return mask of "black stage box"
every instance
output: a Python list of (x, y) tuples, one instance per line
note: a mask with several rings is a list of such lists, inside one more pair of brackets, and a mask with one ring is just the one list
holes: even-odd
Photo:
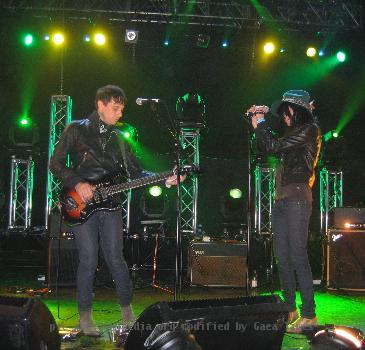
[(51, 313), (39, 298), (23, 298), (4, 296), (0, 296), (0, 349), (13, 350), (33, 350), (48, 349), (56, 350), (60, 349), (60, 339), (57, 325)]
[(335, 229), (329, 229), (328, 234), (327, 261), (327, 287), (330, 289), (341, 289), (361, 291), (365, 291), (365, 230)]
[(214, 241), (213, 242), (191, 241), (188, 252), (188, 276), (192, 285), (217, 286), (242, 287), (246, 286), (247, 256), (247, 244), (240, 242)]
[[(269, 296), (243, 297), (238, 298), (195, 300), (171, 302), (159, 302), (150, 306), (139, 316), (128, 335), (125, 345), (125, 350), (141, 350), (146, 349), (145, 343), (154, 344), (147, 349), (191, 349), (220, 350), (224, 349), (235, 350), (255, 349), (266, 350), (280, 350), (288, 316), (288, 307), (275, 295)], [(189, 335), (193, 335), (198, 346), (193, 347), (182, 346), (184, 334), (176, 329), (183, 329)], [(173, 344), (178, 345), (173, 348)]]

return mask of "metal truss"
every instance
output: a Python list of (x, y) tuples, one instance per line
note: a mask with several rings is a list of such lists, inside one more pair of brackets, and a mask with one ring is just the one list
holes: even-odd
[[(49, 137), (48, 170), (49, 168), (49, 161), (65, 127), (71, 122), (72, 101), (70, 96), (64, 95), (53, 95), (51, 98), (51, 111), (50, 120)], [(49, 170), (47, 174), (46, 201), (45, 227), (48, 228), (48, 215), (55, 210), (58, 210), (60, 192), (62, 187), (61, 183)], [(69, 166), (69, 159), (67, 159), (67, 166)]]
[(254, 172), (255, 190), (255, 232), (259, 234), (271, 234), (272, 226), (271, 222), (272, 214), (272, 210), (274, 201), (275, 191), (275, 168), (264, 167), (257, 165)]
[(17, 159), (12, 155), (11, 164), (10, 189), (9, 216), (8, 219), (8, 230), (18, 229), (23, 230), (28, 229), (31, 225), (32, 198), (33, 190), (33, 181), (34, 163), (31, 157), (27, 159)]
[(341, 207), (343, 203), (343, 172), (338, 170), (328, 170), (324, 167), (320, 172), (320, 208), (321, 228), (322, 232), (327, 233), (328, 227), (329, 214), (331, 210), (337, 207)]
[(59, 15), (71, 19), (91, 19), (95, 17), (103, 17), (111, 21), (161, 23), (168, 23), (220, 27), (233, 27), (239, 29), (246, 27), (255, 27), (266, 22), (280, 24), (286, 24), (283, 29), (301, 29), (305, 26), (309, 28), (314, 26), (322, 30), (334, 28), (351, 29), (361, 29), (363, 24), (361, 0), (279, 0), (275, 1), (269, 0), (262, 0), (255, 7), (251, 1), (185, 0), (181, 1), (175, 0), (138, 0), (134, 1), (128, 0), (124, 1), (110, 0), (81, 0), (77, 1), (67, 0), (23, 0), (19, 1), (11, 0), (2, 0), (2, 8), (14, 11), (30, 12), (38, 16), (46, 16)]
[(123, 233), (128, 234), (129, 234), (130, 230), (130, 214), (131, 194), (131, 190), (128, 191), (124, 192), (121, 193), (122, 203), (121, 209), (122, 213)]
[[(197, 209), (198, 187), (198, 179), (196, 175), (193, 175), (186, 178), (186, 179), (181, 185), (181, 231), (184, 233), (190, 233), (195, 234), (197, 227)], [(200, 129), (186, 128), (180, 128), (179, 139), (183, 149), (182, 166), (194, 166), (198, 168), (200, 163), (199, 144), (200, 146)]]

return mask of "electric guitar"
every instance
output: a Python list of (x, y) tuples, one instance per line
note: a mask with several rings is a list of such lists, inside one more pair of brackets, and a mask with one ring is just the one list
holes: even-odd
[[(120, 209), (120, 204), (115, 199), (115, 195), (125, 191), (162, 181), (175, 174), (175, 171), (166, 171), (158, 174), (121, 183), (114, 183), (115, 180), (102, 180), (95, 184), (95, 189), (93, 193), (93, 197), (87, 203), (83, 202), (81, 198), (74, 188), (67, 188), (65, 187), (61, 190), (60, 197), (61, 212), (64, 220), (70, 226), (81, 224), (87, 220), (94, 212), (101, 210), (111, 211)], [(181, 174), (188, 174), (196, 171), (196, 167), (190, 166), (184, 166), (181, 170)]]

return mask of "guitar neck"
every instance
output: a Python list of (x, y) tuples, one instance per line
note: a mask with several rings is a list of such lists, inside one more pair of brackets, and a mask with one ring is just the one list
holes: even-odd
[(104, 188), (107, 192), (108, 195), (112, 195), (117, 194), (121, 192), (140, 187), (158, 182), (166, 179), (172, 175), (173, 175), (173, 171), (168, 171), (160, 173), (159, 173), (155, 175), (145, 177), (129, 181), (129, 182), (114, 185), (108, 186)]

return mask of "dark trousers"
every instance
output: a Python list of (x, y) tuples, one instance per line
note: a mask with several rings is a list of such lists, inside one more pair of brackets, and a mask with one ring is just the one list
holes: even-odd
[(295, 299), (296, 287), (296, 274), (302, 303), (301, 308), (301, 313), (302, 317), (309, 318), (315, 317), (315, 306), (312, 274), (307, 252), (308, 228), (312, 207), (310, 202), (304, 201), (298, 201), (287, 199), (281, 199), (275, 203), (273, 211), (273, 228), (274, 250), (277, 261), (284, 301), (289, 305), (291, 312), (296, 309)]
[(125, 306), (130, 304), (132, 296), (132, 284), (130, 279), (128, 267), (123, 255), (122, 218), (122, 213), (119, 209), (118, 211), (99, 211), (95, 213), (84, 223), (73, 228), (74, 233), (79, 255), (79, 263), (77, 273), (77, 298), (79, 310), (86, 310), (91, 309), (93, 296), (93, 284), (98, 261), (99, 242), (102, 249), (106, 262), (111, 273), (116, 287), (120, 305)]

